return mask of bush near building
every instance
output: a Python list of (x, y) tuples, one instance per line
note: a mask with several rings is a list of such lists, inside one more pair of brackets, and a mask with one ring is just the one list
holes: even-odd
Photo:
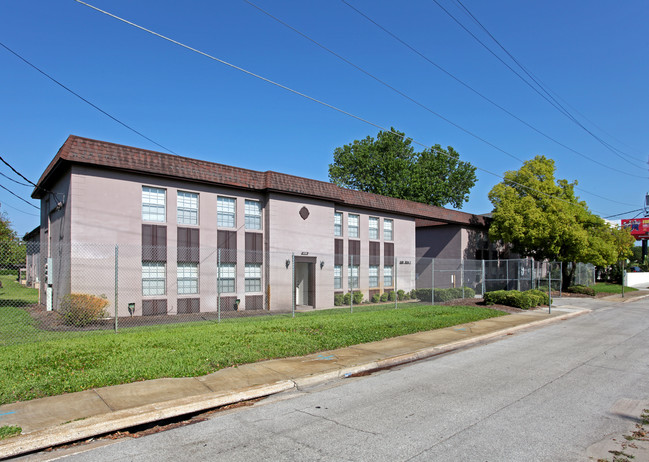
[(486, 305), (499, 304), (523, 309), (527, 309), (548, 303), (548, 295), (538, 290), (530, 290), (523, 292), (515, 290), (500, 290), (496, 291), (488, 292), (484, 294), (484, 301)]
[(105, 308), (110, 304), (107, 299), (87, 294), (80, 294), (72, 293), (63, 297), (59, 308), (59, 312), (65, 323), (72, 326), (81, 327), (85, 326), (93, 322), (106, 316)]

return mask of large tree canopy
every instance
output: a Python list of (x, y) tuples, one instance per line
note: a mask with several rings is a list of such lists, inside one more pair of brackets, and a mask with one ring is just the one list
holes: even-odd
[[(572, 183), (562, 179), (555, 180), (555, 168), (554, 161), (543, 156), (538, 156), (526, 162), (519, 170), (505, 172), (504, 181), (494, 186), (488, 195), (494, 207), (490, 229), (490, 239), (501, 240), (512, 245), (512, 250), (523, 256), (573, 263), (580, 262), (604, 266), (611, 265), (627, 254), (634, 242), (628, 231), (612, 227), (601, 218), (589, 211), (585, 203), (575, 196), (574, 189), (576, 182)], [(572, 271), (564, 264), (563, 282), (565, 286), (571, 284)]]
[(449, 204), (459, 209), (468, 199), (470, 190), (476, 182), (475, 167), (467, 162), (459, 161), (459, 154), (450, 146), (445, 150), (438, 145), (420, 152), (415, 152), (410, 140), (402, 133), (392, 129), (392, 131), (380, 131), (375, 139), (369, 136), (362, 140), (335, 149), (333, 163), (329, 165), (329, 177), (331, 182), (343, 187), (439, 206)]
[(17, 234), (12, 228), (11, 223), (6, 215), (3, 212), (0, 216), (0, 268), (17, 268), (25, 265), (26, 251), (24, 243), (18, 238)]

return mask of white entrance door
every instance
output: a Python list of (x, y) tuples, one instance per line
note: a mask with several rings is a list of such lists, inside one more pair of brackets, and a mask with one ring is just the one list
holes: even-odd
[(310, 263), (302, 262), (295, 262), (295, 281), (296, 301), (296, 305), (309, 305), (309, 267)]

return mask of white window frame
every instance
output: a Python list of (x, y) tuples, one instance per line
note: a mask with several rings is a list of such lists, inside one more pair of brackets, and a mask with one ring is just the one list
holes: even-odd
[(359, 228), (360, 216), (356, 214), (348, 214), (348, 238), (359, 238)]
[(343, 213), (341, 212), (335, 212), (334, 215), (334, 236), (339, 237), (343, 236), (342, 228), (343, 230)]
[(183, 225), (198, 225), (199, 214), (198, 216), (199, 208), (199, 194), (185, 191), (177, 191), (177, 223)]
[(334, 265), (334, 289), (342, 289), (342, 265)]
[(384, 231), (384, 240), (387, 241), (393, 241), (394, 239), (394, 221), (391, 219), (384, 219), (384, 223), (383, 227)]
[(349, 288), (352, 289), (357, 289), (360, 287), (359, 282), (359, 266), (357, 265), (349, 265), (348, 268), (348, 280)]
[(379, 287), (379, 266), (377, 265), (371, 265), (370, 264), (368, 273), (369, 281), (369, 287), (371, 288), (375, 288)]
[(384, 281), (384, 287), (393, 287), (394, 283), (394, 267), (391, 265), (387, 265), (383, 267)]
[(236, 198), (221, 196), (217, 196), (217, 227), (224, 228), (236, 228)]
[(166, 263), (158, 262), (142, 262), (142, 296), (160, 296), (166, 294)]
[(379, 230), (379, 223), (380, 221), (378, 217), (369, 217), (369, 223), (368, 227), (369, 233), (369, 239), (376, 240), (380, 239)]
[(142, 188), (142, 220), (150, 222), (159, 222), (163, 223), (166, 222), (166, 189), (144, 186)]
[(236, 293), (236, 263), (221, 263), (218, 268), (218, 290), (220, 294), (227, 293)]
[(177, 263), (177, 279), (178, 295), (198, 294), (199, 290), (198, 263)]
[(247, 263), (245, 266), (245, 292), (248, 293), (255, 292), (257, 293), (262, 291), (262, 273), (261, 264), (253, 264)]
[(245, 229), (256, 230), (262, 230), (262, 210), (260, 201), (256, 200), (246, 200), (244, 205), (245, 211)]

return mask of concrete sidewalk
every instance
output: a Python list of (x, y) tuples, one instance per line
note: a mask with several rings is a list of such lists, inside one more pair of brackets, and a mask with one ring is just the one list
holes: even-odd
[(22, 435), (0, 441), (0, 458), (6, 458), (127, 428), (273, 394), (303, 386), (311, 385), (355, 374), (393, 366), (429, 357), (492, 338), (508, 334), (524, 328), (563, 320), (591, 311), (583, 308), (572, 308), (566, 305), (561, 307), (552, 307), (552, 314), (547, 313), (547, 309), (508, 315), (442, 329), (424, 332), (298, 357), (273, 360), (224, 369), (203, 377), (187, 378), (165, 378), (84, 391), (0, 406), (0, 426), (13, 425), (22, 427)]

